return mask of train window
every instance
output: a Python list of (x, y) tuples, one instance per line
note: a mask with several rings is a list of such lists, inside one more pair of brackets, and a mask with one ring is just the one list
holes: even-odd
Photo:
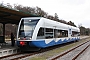
[(66, 30), (62, 30), (62, 37), (67, 37), (68, 36), (68, 32)]
[(72, 31), (72, 37), (74, 37), (79, 36), (79, 32)]
[(53, 33), (54, 35), (54, 30), (50, 28), (45, 28), (45, 38), (47, 39), (55, 37), (54, 36)]
[(46, 32), (53, 32), (53, 29), (49, 28), (46, 28)]
[(45, 38), (44, 35), (44, 28), (40, 28), (38, 34), (37, 35), (37, 39), (44, 39)]
[(25, 19), (24, 22), (24, 24), (32, 25), (36, 25), (38, 23), (39, 19), (30, 19), (32, 20), (28, 19)]
[(68, 37), (68, 31), (64, 30), (59, 30), (55, 29), (54, 32), (54, 38), (59, 38), (64, 37)]
[(37, 39), (46, 39), (55, 38), (68, 37), (68, 31), (64, 30), (60, 30), (48, 28), (40, 28), (38, 34), (37, 35)]
[(53, 38), (53, 33), (46, 33), (45, 36), (46, 39)]
[(40, 28), (37, 36), (44, 36), (44, 28)]
[(21, 22), (19, 32), (19, 36), (22, 37), (32, 37), (32, 34), (36, 25), (39, 20), (39, 19), (34, 20), (26, 19), (22, 19)]
[(53, 38), (53, 29), (47, 28), (40, 28), (38, 34), (37, 35), (37, 39), (46, 39)]

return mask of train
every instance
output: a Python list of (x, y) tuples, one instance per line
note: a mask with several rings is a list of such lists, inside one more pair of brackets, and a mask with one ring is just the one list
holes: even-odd
[(17, 44), (17, 45), (21, 50), (26, 51), (37, 51), (41, 49), (42, 48), (44, 48), (60, 44), (67, 43), (72, 41), (76, 41), (80, 40), (80, 36), (79, 38), (80, 33), (80, 29), (77, 27), (72, 26), (62, 23), (61, 23), (57, 21), (52, 20), (42, 17), (24, 17), (26, 18), (21, 18), (21, 19), (18, 26), (17, 35), (17, 42), (16, 40)]

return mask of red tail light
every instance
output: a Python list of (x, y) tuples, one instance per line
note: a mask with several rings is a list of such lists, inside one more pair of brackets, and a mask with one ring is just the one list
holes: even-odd
[(24, 46), (22, 45), (25, 45), (25, 42), (21, 41), (20, 44), (20, 45)]

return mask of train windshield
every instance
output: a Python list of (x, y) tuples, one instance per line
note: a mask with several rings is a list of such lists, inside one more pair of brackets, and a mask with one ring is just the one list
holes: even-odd
[(36, 25), (39, 20), (40, 19), (22, 19), (20, 26), (19, 32), (19, 36), (20, 40), (22, 38), (29, 38), (27, 37), (32, 38), (32, 35)]

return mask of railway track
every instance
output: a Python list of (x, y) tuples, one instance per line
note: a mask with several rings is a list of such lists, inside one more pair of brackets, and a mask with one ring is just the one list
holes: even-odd
[[(33, 55), (42, 53), (48, 51), (52, 50), (56, 48), (60, 47), (60, 45), (56, 45), (58, 46), (48, 47), (44, 49), (39, 50), (41, 51), (34, 52), (30, 52), (26, 53), (28, 52), (24, 53), (20, 52), (22, 53), (18, 53), (14, 54), (1, 57), (0, 56), (0, 60), (18, 60), (29, 56), (33, 56)], [(67, 44), (62, 44), (65, 45)]]
[[(7, 59), (12, 60), (18, 60), (26, 57), (31, 56), (42, 53), (48, 51), (55, 49), (59, 47), (61, 47), (62, 45), (56, 45), (57, 46), (48, 47), (44, 49), (42, 49), (39, 51), (35, 52), (31, 52), (27, 53), (28, 52), (24, 53), (20, 52), (22, 53), (18, 53), (14, 54), (1, 57), (0, 56), (0, 60), (9, 60)], [(65, 44), (63, 44), (63, 47), (64, 45), (71, 44), (69, 43)]]
[(83, 53), (90, 45), (90, 40), (88, 41), (83, 43), (78, 46), (75, 47), (63, 53), (52, 58), (49, 60), (73, 60), (77, 59), (77, 57)]
[[(39, 51), (38, 52), (33, 52), (31, 53), (30, 51), (29, 53), (16, 53), (16, 54), (8, 55), (8, 56), (3, 56), (3, 57), (0, 57), (0, 60), (19, 60), (19, 59), (22, 59), (22, 58), (29, 57), (37, 54), (39, 54), (44, 52), (49, 51), (62, 46), (62, 45), (58, 45), (58, 46), (49, 47), (49, 48), (42, 49)], [(71, 43), (63, 44), (63, 46)], [(62, 57), (64, 54), (67, 54), (69, 52), (62, 54)], [(88, 42), (88, 41), (80, 45), (82, 45)], [(54, 58), (52, 60), (56, 59), (56, 58)], [(71, 50), (74, 50), (75, 48)], [(79, 46), (78, 46), (79, 47)], [(77, 48), (77, 47), (76, 48)], [(60, 57), (60, 56), (59, 56)]]
[(32, 52), (34, 53), (28, 52), (30, 53), (18, 53), (6, 56), (0, 57), (0, 60), (16, 60), (30, 56), (40, 53), (41, 52)]

